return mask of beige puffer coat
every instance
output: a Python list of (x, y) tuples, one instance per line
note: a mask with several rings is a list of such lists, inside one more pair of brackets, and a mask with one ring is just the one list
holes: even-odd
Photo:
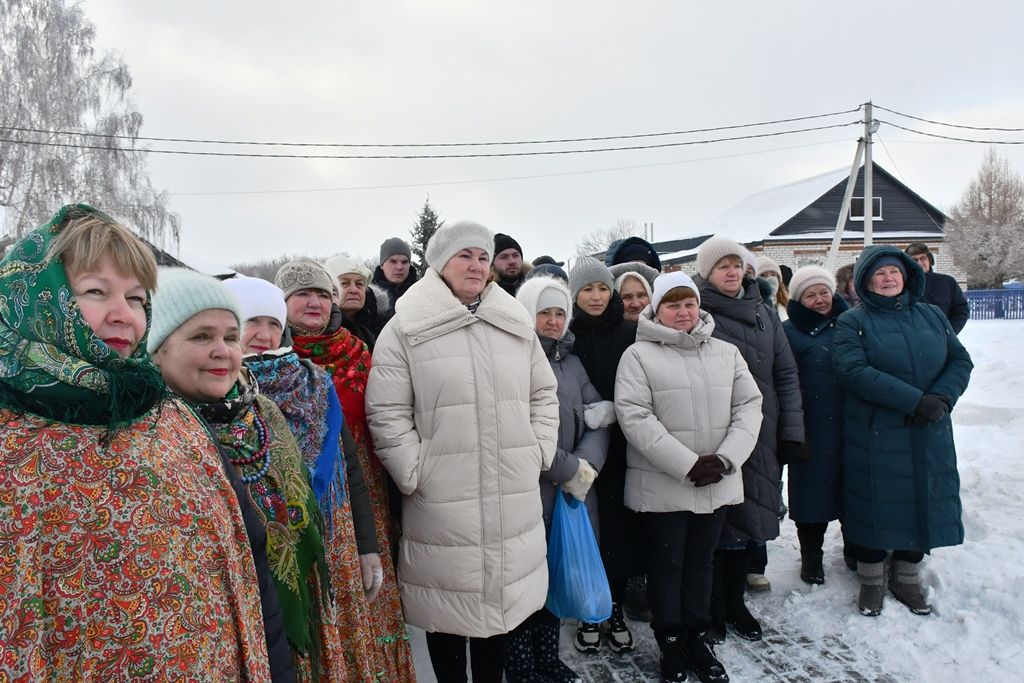
[[(662, 325), (652, 319), (653, 311), (649, 305), (640, 316), (636, 343), (629, 347), (620, 360), (615, 387), (615, 403), (619, 424), (628, 442), (625, 502), (629, 508), (642, 512), (685, 511), (708, 514), (720, 507), (744, 502), (741, 468), (755, 446), (761, 420), (761, 394), (738, 349), (731, 344), (711, 337), (715, 322), (709, 313), (701, 310), (699, 322), (689, 334)], [(719, 454), (730, 464), (721, 482), (697, 488), (686, 476), (701, 454)]]
[(366, 397), (368, 419), (377, 455), (404, 495), (399, 570), (401, 596), (407, 622), (430, 631), (484, 638), (510, 631), (544, 605), (547, 592), (546, 545), (539, 488), (540, 472), (549, 467), (555, 454), (559, 417), (555, 378), (537, 338), (532, 321), (519, 302), (492, 283), (485, 288), (475, 316), (460, 303), (437, 273), (431, 269), (396, 304), (396, 314), (378, 337)]

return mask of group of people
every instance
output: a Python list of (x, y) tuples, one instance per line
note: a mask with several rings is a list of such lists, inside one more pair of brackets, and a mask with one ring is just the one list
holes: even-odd
[[(661, 654), (662, 680), (729, 681), (714, 649), (730, 634), (758, 641), (762, 627), (744, 604), (749, 575), (763, 574), (767, 543), (779, 535), (783, 467), (789, 471), (789, 515), (797, 523), (803, 581), (822, 584), (827, 523), (841, 521), (846, 554), (860, 578), (858, 610), (879, 615), (887, 591), (918, 615), (930, 612), (917, 570), (925, 552), (964, 540), (950, 412), (967, 385), (973, 364), (959, 339), (962, 293), (933, 272), (925, 245), (868, 247), (855, 262), (849, 293), (821, 266), (789, 270), (722, 236), (700, 246), (694, 275), (664, 271), (655, 249), (637, 237), (611, 244), (604, 261), (581, 256), (567, 269), (547, 255), (526, 264), (518, 241), (468, 220), (443, 225), (427, 244), (423, 273), (411, 268), (409, 245), (397, 237), (383, 242), (374, 274), (353, 258), (296, 259), (280, 267), (273, 282), (242, 276), (223, 281), (183, 269), (158, 269), (149, 248), (115, 220), (86, 205), (70, 205), (14, 245), (0, 264), (0, 501), (9, 512), (0, 539), (0, 671), (17, 680), (145, 679), (283, 681), (415, 681), (407, 624), (422, 627), (437, 681), (490, 681), (567, 683), (580, 678), (559, 659), (560, 620), (547, 609), (547, 537), (557, 495), (585, 503), (598, 542), (614, 608), (606, 623), (577, 625), (573, 645), (582, 652), (626, 652), (635, 646), (623, 607), (638, 584)], [(944, 310), (924, 302), (938, 291)]]

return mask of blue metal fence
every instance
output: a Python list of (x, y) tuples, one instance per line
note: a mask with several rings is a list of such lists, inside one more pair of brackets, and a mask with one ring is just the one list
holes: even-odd
[(975, 320), (998, 319), (1024, 319), (1024, 289), (1001, 289), (999, 290), (969, 290), (964, 293), (970, 305), (970, 317)]

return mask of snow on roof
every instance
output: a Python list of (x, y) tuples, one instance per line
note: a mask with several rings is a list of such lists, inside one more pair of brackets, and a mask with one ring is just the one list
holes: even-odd
[(176, 258), (190, 268), (204, 274), (222, 278), (230, 276), (237, 275), (237, 272), (231, 268), (209, 260), (203, 257), (197, 256), (182, 251), (177, 254)]
[(744, 244), (764, 240), (771, 232), (796, 215), (838, 184), (849, 178), (849, 167), (838, 169), (786, 185), (770, 189), (746, 198), (712, 223), (710, 232)]

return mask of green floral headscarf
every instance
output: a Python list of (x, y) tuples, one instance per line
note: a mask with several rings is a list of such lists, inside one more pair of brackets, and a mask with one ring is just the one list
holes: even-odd
[[(113, 223), (113, 219), (87, 205), (78, 204), (64, 206), (49, 222), (20, 239), (0, 263), (0, 406), (33, 413), (63, 422), (107, 426), (111, 430), (128, 423), (152, 408), (166, 392), (160, 373), (148, 356), (144, 337), (131, 357), (123, 358), (96, 336), (83, 318), (67, 278), (63, 264), (59, 259), (47, 260), (47, 251), (54, 238), (73, 220), (91, 215)], [(148, 300), (145, 306), (148, 334), (151, 312)]]

